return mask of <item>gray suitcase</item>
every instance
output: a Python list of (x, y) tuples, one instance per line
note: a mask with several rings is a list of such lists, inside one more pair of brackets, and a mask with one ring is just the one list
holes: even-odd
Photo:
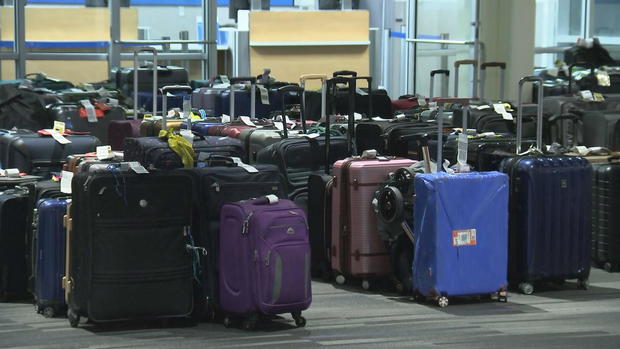
[(584, 145), (590, 147), (600, 146), (612, 149), (615, 147), (614, 140), (614, 132), (620, 118), (620, 111), (610, 111), (600, 112), (590, 112), (584, 113), (582, 120), (583, 122), (583, 133)]

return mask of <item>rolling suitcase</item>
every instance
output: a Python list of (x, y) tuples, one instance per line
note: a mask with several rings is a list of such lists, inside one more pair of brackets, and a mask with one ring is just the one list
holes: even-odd
[(28, 195), (27, 191), (23, 189), (10, 189), (0, 193), (0, 302), (15, 300), (28, 299), (30, 296), (27, 291), (27, 270), (25, 257), (26, 253), (25, 239)]
[(273, 315), (285, 313), (291, 313), (298, 328), (305, 326), (306, 320), (300, 314), (311, 305), (310, 247), (308, 237), (306, 214), (291, 201), (270, 196), (256, 199), (224, 204), (221, 211), (220, 251), (227, 251), (219, 255), (220, 269), (220, 304), (223, 311), (228, 315), (224, 320), (224, 326), (230, 326), (235, 317), (243, 317), (243, 329), (253, 329), (262, 315)]
[(582, 115), (583, 129), (583, 145), (590, 147), (594, 147), (598, 146), (608, 148), (614, 150), (620, 150), (620, 148), (616, 148), (614, 133), (617, 126), (620, 122), (620, 111), (607, 111), (603, 112), (587, 112)]
[(376, 157), (376, 152), (369, 151), (360, 157), (354, 157), (338, 161), (334, 165), (333, 170), (334, 180), (332, 185), (331, 242), (331, 266), (336, 274), (336, 283), (344, 284), (346, 277), (362, 278), (362, 287), (366, 290), (370, 288), (372, 279), (388, 277), (392, 275), (389, 253), (386, 250), (385, 246), (378, 233), (376, 218), (372, 206), (372, 200), (375, 190), (382, 183), (389, 173), (399, 168), (412, 165), (414, 161), (409, 159)]
[(38, 312), (49, 318), (59, 315), (66, 311), (66, 307), (62, 285), (62, 280), (65, 270), (65, 229), (63, 219), (67, 210), (67, 199), (41, 199), (35, 209), (34, 225), (35, 229), (35, 273), (35, 307)]
[[(449, 174), (439, 170), (434, 173), (417, 174), (414, 179), (415, 200), (414, 207), (414, 256), (412, 268), (414, 293), (425, 297), (432, 297), (440, 307), (446, 307), (451, 296), (483, 295), (497, 293), (499, 301), (506, 301), (508, 249), (508, 176), (497, 171), (467, 173), (466, 154), (459, 154), (459, 169), (462, 173)], [(441, 137), (441, 120), (438, 126), (437, 164), (443, 163)], [(443, 113), (443, 104), (451, 99), (438, 99), (439, 113)]]
[(618, 271), (620, 268), (620, 216), (614, 213), (620, 212), (620, 162), (616, 161), (620, 159), (620, 156), (616, 155), (608, 158), (608, 163), (593, 164), (593, 186), (592, 190), (593, 198), (592, 203), (593, 207), (592, 226), (592, 259), (599, 267), (603, 267), (607, 272)]
[[(533, 294), (535, 281), (559, 281), (577, 278), (580, 287), (587, 288), (590, 269), (592, 203), (591, 199), (592, 179), (592, 168), (586, 159), (579, 157), (539, 155), (535, 152), (527, 155), (511, 157), (503, 161), (500, 170), (510, 176), (509, 260), (508, 277), (511, 285), (517, 285), (524, 294)], [(539, 84), (539, 101), (543, 101), (542, 94), (543, 80), (539, 77), (526, 77), (519, 81), (519, 101), (520, 103), (523, 84), (529, 81)], [(537, 148), (542, 149), (542, 113), (544, 106), (539, 104), (538, 117)], [(520, 154), (522, 135), (518, 126), (516, 154)], [(521, 111), (517, 120), (521, 121)]]
[(284, 197), (284, 187), (277, 166), (259, 164), (249, 167), (230, 158), (220, 157), (212, 157), (207, 160), (206, 166), (187, 170), (194, 176), (194, 186), (198, 197), (196, 201), (194, 218), (192, 227), (197, 245), (206, 249), (207, 253), (203, 260), (200, 278), (202, 296), (196, 306), (204, 305), (207, 312), (203, 315), (212, 320), (219, 315), (220, 310), (218, 301), (219, 285), (219, 253), (220, 212), (223, 205), (227, 202), (233, 202), (268, 195), (275, 195), (279, 197)]
[(87, 317), (93, 323), (148, 318), (186, 317), (193, 311), (193, 265), (196, 253), (191, 237), (192, 207), (194, 191), (192, 177), (179, 171), (157, 173), (137, 174), (119, 164), (99, 171), (92, 167), (88, 171), (76, 174), (72, 181), (72, 201), (65, 223), (67, 227), (67, 255), (66, 272), (63, 281), (68, 307), (68, 316), (71, 327), (77, 327), (82, 316)]
[(0, 135), (0, 164), (2, 168), (18, 168), (20, 172), (47, 177), (53, 172), (59, 172), (63, 164), (69, 155), (86, 153), (95, 151), (100, 142), (96, 137), (88, 135), (65, 135), (64, 137), (72, 142), (67, 144), (61, 144), (54, 139), (51, 135), (44, 135), (38, 132), (24, 130), (8, 131)]
[[(168, 118), (169, 107), (171, 107), (168, 102), (170, 98), (168, 91), (191, 91), (190, 86), (174, 85), (167, 86), (163, 86), (160, 90), (162, 97), (163, 95), (161, 104), (162, 116), (157, 116), (157, 109), (153, 109), (153, 117), (143, 119), (140, 125), (140, 137), (158, 137), (161, 130), (171, 128), (169, 129), (180, 130), (183, 121), (180, 118), (176, 119)], [(178, 107), (183, 107), (182, 105)]]
[(108, 139), (110, 123), (114, 121), (126, 120), (125, 110), (120, 107), (111, 107), (100, 103), (101, 109), (96, 102), (91, 116), (88, 115), (89, 111), (81, 104), (74, 103), (72, 104), (64, 103), (66, 104), (54, 104), (47, 107), (48, 111), (53, 115), (55, 120), (64, 122), (66, 128), (70, 129), (75, 132), (86, 132), (98, 138), (102, 144), (108, 144)]

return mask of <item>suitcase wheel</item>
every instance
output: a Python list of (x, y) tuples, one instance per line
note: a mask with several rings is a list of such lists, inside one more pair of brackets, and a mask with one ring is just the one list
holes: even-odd
[(503, 290), (498, 292), (498, 302), (506, 303), (507, 301), (507, 292)]
[(292, 316), (295, 322), (295, 324), (298, 328), (305, 327), (306, 323), (306, 319), (302, 316), (300, 310), (299, 312), (295, 312), (291, 313)]
[(369, 280), (367, 279), (363, 279), (361, 285), (363, 290), (367, 291), (370, 290), (371, 286), (371, 284)]
[(339, 285), (344, 285), (346, 281), (346, 279), (344, 275), (340, 274), (338, 274), (335, 278), (336, 283)]
[(227, 317), (226, 316), (223, 320), (223, 324), (226, 328), (230, 328), (233, 324), (233, 322), (231, 318)]
[(611, 263), (610, 262), (606, 262), (603, 267), (605, 271), (606, 271), (611, 273), (613, 269), (613, 267)]
[(42, 313), (44, 317), (49, 318), (53, 318), (55, 315), (55, 311), (53, 307), (47, 307), (43, 309)]
[(577, 283), (579, 288), (584, 290), (588, 290), (589, 288), (589, 279), (579, 279)]
[(449, 305), (449, 301), (447, 297), (445, 296), (441, 296), (436, 299), (437, 303), (440, 308), (445, 308)]
[(522, 293), (526, 295), (530, 295), (533, 294), (534, 290), (534, 287), (532, 283), (527, 282), (523, 282), (519, 284), (519, 288)]
[(76, 328), (78, 327), (80, 320), (80, 316), (76, 314), (70, 308), (67, 313), (67, 316), (71, 327)]
[(251, 316), (246, 319), (242, 322), (242, 329), (247, 331), (251, 331), (255, 329), (259, 318), (257, 314), (252, 314)]

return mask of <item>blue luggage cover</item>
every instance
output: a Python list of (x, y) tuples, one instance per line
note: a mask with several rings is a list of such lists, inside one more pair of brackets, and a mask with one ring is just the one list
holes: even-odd
[(415, 248), (413, 266), (413, 288), (425, 296), (445, 296), (487, 294), (496, 292), (507, 287), (508, 234), (508, 203), (509, 187), (508, 176), (502, 173), (493, 171), (456, 174), (438, 173), (416, 175), (414, 181), (416, 197), (414, 208), (414, 218)]

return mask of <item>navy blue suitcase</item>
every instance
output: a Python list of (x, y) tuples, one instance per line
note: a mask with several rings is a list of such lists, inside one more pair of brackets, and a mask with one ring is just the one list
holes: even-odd
[(37, 312), (49, 318), (59, 315), (66, 311), (66, 307), (62, 285), (62, 278), (65, 273), (65, 257), (66, 237), (63, 219), (67, 211), (67, 199), (42, 199), (37, 203), (34, 220), (36, 238), (35, 281), (35, 299)]
[[(537, 151), (530, 154), (512, 157), (504, 160), (501, 165), (501, 170), (510, 176), (509, 264), (508, 276), (511, 286), (518, 286), (523, 293), (530, 294), (534, 292), (534, 281), (553, 281), (561, 283), (566, 279), (578, 279), (578, 285), (587, 290), (590, 270), (591, 238), (591, 208), (592, 170), (588, 161), (581, 157), (559, 156), (547, 156)], [(543, 102), (542, 93), (543, 80), (539, 77), (525, 77), (519, 83), (519, 102), (523, 84), (527, 82), (538, 82), (540, 86), (538, 100)], [(537, 137), (537, 148), (542, 149), (542, 114), (543, 106), (539, 105)], [(521, 152), (522, 131), (518, 124), (517, 135), (517, 155)], [(518, 123), (522, 120), (521, 108), (519, 108)]]

